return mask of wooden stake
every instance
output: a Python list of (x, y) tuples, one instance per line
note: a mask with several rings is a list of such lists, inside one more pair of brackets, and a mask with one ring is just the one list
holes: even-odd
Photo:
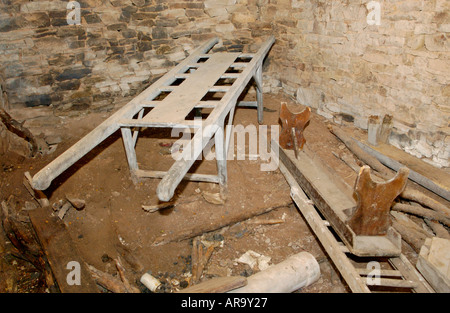
[(119, 276), (125, 287), (127, 293), (140, 293), (140, 292), (137, 287), (132, 286), (128, 280), (125, 275), (125, 269), (121, 263), (120, 257), (118, 256), (114, 261), (119, 274)]
[(195, 237), (193, 240), (193, 243), (191, 257), (191, 268), (192, 278), (190, 284), (190, 285), (195, 284), (198, 271), (199, 257), (199, 250), (198, 246), (200, 241), (199, 242), (199, 237)]
[(394, 118), (390, 115), (385, 115), (383, 119), (379, 133), (378, 139), (378, 143), (387, 143), (391, 132), (393, 123), (392, 122), (392, 118)]
[(203, 234), (204, 233), (211, 232), (232, 224), (234, 224), (259, 215), (272, 211), (272, 210), (292, 205), (292, 201), (288, 203), (268, 208), (254, 208), (247, 210), (241, 212), (237, 215), (218, 220), (202, 225), (189, 229), (184, 229), (173, 233), (169, 235), (159, 237), (153, 242), (153, 246), (157, 246), (171, 242), (175, 242), (184, 240), (192, 238)]

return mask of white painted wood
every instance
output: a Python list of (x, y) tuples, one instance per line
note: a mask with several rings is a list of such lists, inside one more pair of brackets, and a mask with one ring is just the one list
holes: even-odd
[(132, 137), (131, 129), (126, 127), (122, 127), (121, 130), (124, 146), (126, 153), (128, 164), (130, 169), (131, 175), (134, 175), (134, 173), (138, 168), (138, 167), (135, 150), (134, 147), (134, 141)]
[(255, 72), (254, 78), (256, 85), (257, 105), (257, 115), (259, 124), (262, 124), (263, 120), (263, 94), (262, 73), (262, 63), (257, 69), (256, 74)]
[(220, 187), (220, 191), (222, 194), (222, 196), (226, 196), (227, 190), (226, 191), (227, 179), (227, 158), (226, 160), (227, 153), (225, 149), (224, 130), (224, 125), (218, 128), (214, 136), (215, 144), (216, 161), (217, 163), (219, 181)]
[(181, 123), (167, 122), (148, 122), (142, 119), (123, 119), (118, 122), (119, 127), (144, 127), (167, 128), (199, 128), (201, 124), (195, 124), (194, 121), (189, 120), (185, 120), (185, 121)]
[[(138, 138), (139, 130), (135, 130), (134, 132), (133, 130), (133, 146), (135, 146)], [(143, 117), (144, 109), (143, 107), (139, 112), (138, 115), (138, 119), (141, 119)]]

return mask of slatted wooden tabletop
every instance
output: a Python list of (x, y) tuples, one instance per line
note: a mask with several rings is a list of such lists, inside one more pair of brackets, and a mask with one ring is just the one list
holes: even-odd
[[(154, 83), (57, 158), (33, 176), (32, 185), (34, 189), (41, 190), (48, 188), (53, 179), (59, 175), (109, 136), (119, 129), (121, 130), (131, 174), (135, 177), (157, 177), (162, 179), (157, 189), (158, 198), (162, 201), (169, 201), (176, 187), (182, 179), (202, 180), (217, 182), (222, 185), (226, 185), (226, 162), (224, 158), (229, 140), (223, 145), (225, 117), (229, 116), (229, 122), (233, 120), (234, 109), (238, 103), (238, 98), (253, 77), (256, 84), (257, 100), (249, 104), (257, 109), (258, 122), (262, 122), (263, 109), (262, 98), (262, 62), (275, 41), (275, 37), (270, 37), (255, 54), (250, 54), (235, 52), (211, 52), (212, 47), (219, 42), (218, 38), (211, 39), (195, 50), (192, 54)], [(191, 128), (203, 128), (201, 132), (196, 130), (190, 144), (193, 155), (187, 155), (188, 148), (184, 153), (183, 158), (175, 162), (168, 172), (158, 172), (146, 173), (139, 169), (135, 149), (140, 127)], [(205, 175), (186, 175), (189, 169), (207, 144), (214, 137), (217, 153), (223, 154), (218, 161), (219, 173), (218, 177), (205, 177)], [(191, 116), (194, 109), (210, 108), (211, 110), (200, 126)]]

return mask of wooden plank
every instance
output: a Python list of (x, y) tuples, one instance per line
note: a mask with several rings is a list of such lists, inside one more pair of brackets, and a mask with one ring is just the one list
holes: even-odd
[(183, 123), (161, 122), (149, 122), (142, 119), (123, 119), (118, 122), (119, 127), (143, 127), (166, 128), (184, 128), (182, 129), (191, 128), (198, 128), (201, 126), (200, 123), (196, 124), (192, 121), (184, 121)]
[(366, 152), (374, 156), (383, 164), (392, 169), (397, 171), (403, 166), (407, 166), (410, 170), (409, 179), (419, 184), (440, 196), (450, 202), (450, 175), (443, 171), (405, 152), (390, 145), (384, 144), (380, 144), (377, 146), (372, 146), (359, 141), (357, 141), (358, 145)]
[(246, 62), (235, 62), (237, 63), (232, 63), (230, 66), (230, 67), (235, 68), (244, 68), (246, 67), (248, 63)]
[[(329, 175), (319, 163), (314, 161), (306, 153), (307, 147), (298, 153), (296, 158), (293, 151), (283, 149), (278, 146), (279, 156), (280, 161), (295, 178), (301, 187), (319, 209), (324, 216), (331, 224), (342, 239), (350, 246), (353, 244), (353, 236), (350, 230), (345, 223), (348, 218), (347, 212), (351, 211), (356, 206), (356, 202), (351, 196), (351, 191), (339, 187), (343, 184), (336, 180), (334, 175)], [(272, 147), (276, 147), (279, 144), (272, 140)]]
[(404, 288), (417, 288), (418, 284), (417, 282), (413, 281), (400, 279), (396, 279), (380, 278), (379, 286), (389, 287)]
[(292, 203), (290, 200), (289, 202), (275, 206), (269, 207), (261, 207), (251, 208), (244, 210), (239, 211), (234, 214), (228, 214), (223, 218), (214, 220), (209, 223), (205, 223), (199, 226), (181, 228), (169, 234), (165, 234), (155, 239), (152, 245), (157, 246), (165, 244), (172, 242), (177, 242), (200, 236), (205, 233), (212, 232), (229, 225), (238, 223), (246, 220), (250, 218), (255, 217), (273, 210), (291, 205)]
[[(99, 291), (77, 247), (73, 242), (63, 221), (55, 216), (51, 216), (51, 207), (39, 207), (29, 212), (29, 217), (47, 257), (49, 263), (56, 280), (59, 288), (62, 293), (97, 293)], [(69, 284), (70, 279), (68, 279), (70, 273), (73, 268), (70, 266), (70, 262), (76, 262), (79, 264), (80, 284)]]
[[(402, 275), (400, 271), (396, 270), (380, 270), (379, 275), (382, 277), (402, 277)], [(373, 274), (373, 270), (372, 269), (362, 268), (358, 268), (356, 269), (359, 274), (360, 275), (365, 276)]]
[(224, 293), (234, 289), (242, 287), (247, 284), (247, 278), (240, 276), (232, 276), (228, 277), (221, 277), (213, 278), (209, 280), (190, 287), (183, 289), (177, 293)]
[(87, 135), (80, 140), (33, 176), (32, 187), (38, 190), (43, 190), (48, 188), (53, 180), (90, 151), (119, 129), (119, 121), (125, 118), (131, 118), (140, 111), (142, 101), (148, 100), (154, 94), (176, 75), (188, 64), (199, 55), (208, 52), (218, 41), (218, 37), (210, 40), (198, 48), (187, 58), (175, 67), (165, 75), (120, 109), (99, 125)]
[(416, 266), (426, 279), (433, 287), (437, 292), (444, 293), (450, 293), (450, 240), (436, 237), (426, 240), (420, 251)]

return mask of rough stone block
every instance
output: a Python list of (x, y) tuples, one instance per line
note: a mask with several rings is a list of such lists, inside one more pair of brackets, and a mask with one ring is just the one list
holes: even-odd
[(152, 38), (155, 39), (164, 39), (168, 38), (167, 30), (165, 28), (159, 27), (154, 27), (152, 31)]
[(55, 78), (58, 81), (62, 81), (74, 79), (80, 79), (88, 75), (92, 72), (92, 70), (88, 68), (70, 68), (65, 70)]
[(27, 26), (32, 27), (46, 27), (50, 26), (50, 19), (49, 15), (45, 12), (35, 12), (37, 13), (32, 13), (24, 14), (23, 16), (26, 21)]
[(8, 32), (19, 29), (23, 27), (23, 22), (21, 19), (17, 18), (4, 18), (0, 20), (0, 32)]
[(31, 95), (26, 97), (25, 104), (28, 107), (40, 106), (41, 105), (47, 106), (51, 104), (52, 102), (51, 96), (47, 94), (40, 94), (36, 95)]
[(56, 91), (74, 90), (78, 90), (81, 84), (81, 81), (77, 79), (72, 80), (62, 81), (61, 83), (57, 84)]

